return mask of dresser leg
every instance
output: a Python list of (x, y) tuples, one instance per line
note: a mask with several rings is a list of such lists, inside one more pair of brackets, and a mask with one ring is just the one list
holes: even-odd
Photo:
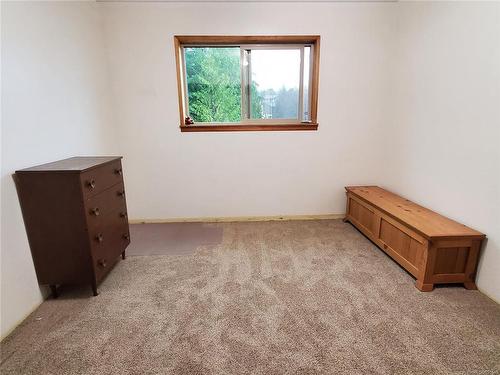
[(98, 296), (97, 286), (96, 283), (92, 283), (91, 288), (92, 286), (93, 296)]
[(50, 287), (51, 293), (53, 298), (56, 299), (58, 298), (57, 286), (55, 285), (50, 285)]
[(124, 250), (121, 254), (123, 260), (126, 259), (125, 251)]

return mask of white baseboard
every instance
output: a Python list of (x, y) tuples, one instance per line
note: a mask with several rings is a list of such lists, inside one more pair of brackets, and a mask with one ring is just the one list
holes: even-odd
[(345, 216), (344, 212), (340, 214), (305, 215), (290, 215), (268, 216), (247, 216), (225, 217), (197, 217), (175, 218), (151, 219), (129, 219), (130, 224), (162, 223), (172, 223), (195, 222), (217, 223), (220, 222), (248, 222), (271, 221), (284, 221), (307, 220), (324, 220), (341, 219)]

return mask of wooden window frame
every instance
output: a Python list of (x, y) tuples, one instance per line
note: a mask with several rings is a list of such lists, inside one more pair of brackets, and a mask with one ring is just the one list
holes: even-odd
[[(318, 130), (318, 125), (317, 118), (318, 100), (319, 78), (320, 44), (320, 35), (297, 35), (275, 36), (216, 36), (194, 35), (175, 35), (174, 40), (178, 93), (180, 126), (181, 132), (232, 131), (287, 131)], [(312, 51), (312, 62), (310, 80), (310, 121), (306, 122), (284, 122), (279, 120), (253, 124), (235, 123), (218, 123), (207, 125), (185, 125), (184, 121), (188, 112), (185, 101), (186, 93), (182, 52), (183, 45), (190, 45), (188, 44), (213, 45), (270, 44), (309, 44), (313, 46)]]

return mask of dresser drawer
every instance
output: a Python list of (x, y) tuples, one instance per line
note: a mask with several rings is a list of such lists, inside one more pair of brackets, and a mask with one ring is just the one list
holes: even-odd
[(85, 205), (87, 223), (89, 230), (101, 226), (105, 225), (106, 217), (113, 213), (120, 215), (126, 222), (127, 218), (127, 213), (124, 186), (122, 182), (98, 194), (93, 196), (86, 200)]
[(123, 183), (121, 160), (116, 160), (111, 162), (90, 170), (86, 171), (81, 174), (81, 181), (83, 194), (85, 198), (95, 195), (105, 190), (118, 183)]
[(101, 234), (103, 233), (103, 229), (107, 227), (109, 223), (115, 220), (118, 220), (124, 224), (128, 226), (128, 220), (126, 211), (117, 210), (108, 214), (108, 215), (96, 218), (95, 221), (89, 222), (88, 229), (89, 234), (91, 234), (95, 236), (100, 233)]
[(130, 243), (130, 238), (128, 221), (113, 213), (103, 218), (103, 228), (96, 228), (89, 232), (91, 247), (91, 252), (94, 264), (96, 279), (99, 280), (108, 272), (117, 260), (120, 255)]

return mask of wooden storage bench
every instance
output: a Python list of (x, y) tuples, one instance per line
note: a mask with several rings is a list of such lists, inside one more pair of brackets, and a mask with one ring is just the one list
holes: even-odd
[(482, 241), (485, 235), (466, 226), (442, 216), (432, 211), (376, 186), (346, 187), (347, 205), (345, 221), (349, 221), (417, 279), (416, 286), (420, 291), (433, 291), (434, 284), (445, 283), (463, 283), (466, 289), (476, 289), (475, 280), (475, 274)]

